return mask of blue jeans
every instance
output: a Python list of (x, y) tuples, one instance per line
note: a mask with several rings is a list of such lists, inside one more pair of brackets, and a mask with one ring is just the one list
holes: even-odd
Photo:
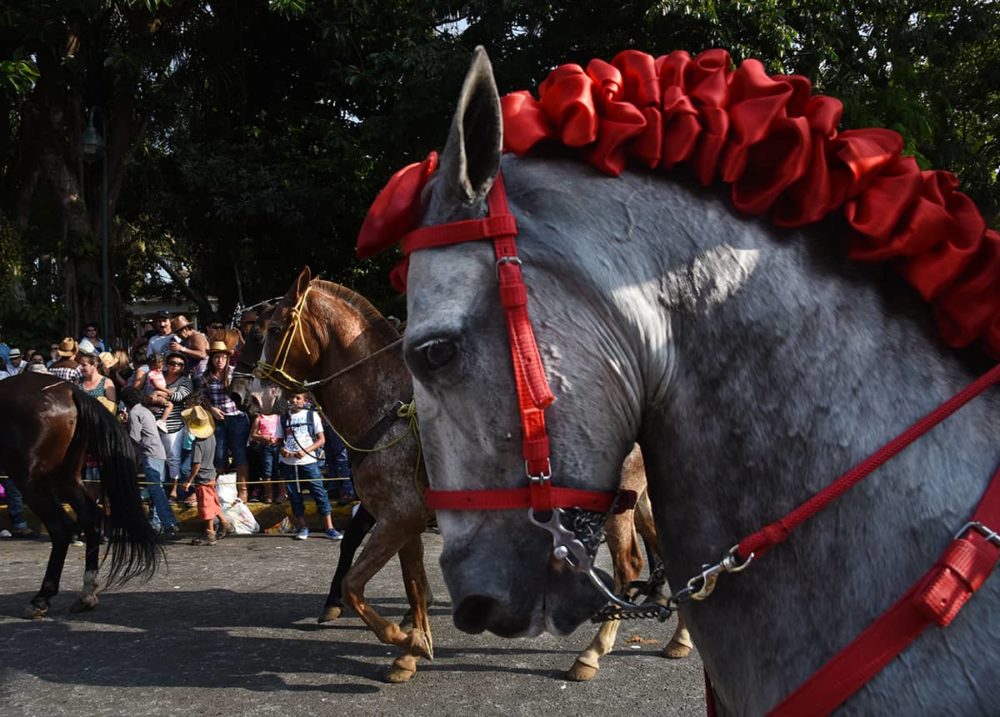
[(215, 463), (216, 469), (220, 471), (224, 470), (227, 451), (232, 455), (235, 466), (248, 466), (247, 445), (250, 434), (250, 424), (248, 416), (241, 412), (237, 414), (225, 416), (223, 421), (217, 421), (215, 434), (216, 442)]
[(304, 516), (305, 510), (300, 481), (307, 481), (307, 485), (321, 515), (326, 516), (332, 514), (332, 508), (323, 481), (318, 462), (297, 466), (280, 463), (280, 475), (286, 482), (287, 492), (293, 515), (298, 518)]
[(12, 480), (8, 479), (2, 479), (7, 498), (8, 513), (12, 528), (27, 528), (28, 526), (24, 516), (23, 497), (19, 490)]
[(163, 488), (163, 479), (170, 480), (166, 475), (165, 459), (145, 458), (142, 463), (143, 472), (145, 476), (146, 488), (153, 504), (154, 511), (151, 521), (154, 528), (166, 529), (178, 524)]
[(256, 447), (258, 453), (260, 462), (260, 476), (262, 480), (266, 480), (276, 478), (280, 475), (278, 467), (279, 467), (280, 446), (270, 446), (260, 445)]

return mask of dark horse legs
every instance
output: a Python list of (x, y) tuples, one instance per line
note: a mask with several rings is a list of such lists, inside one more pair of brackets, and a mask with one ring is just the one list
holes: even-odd
[(351, 567), (355, 556), (365, 536), (373, 527), (376, 521), (374, 516), (365, 508), (363, 504), (359, 504), (358, 510), (354, 515), (345, 531), (344, 538), (341, 542), (339, 560), (331, 584), (329, 594), (318, 622), (322, 623), (335, 620), (340, 617), (343, 609), (342, 590), (342, 585), (344, 578)]
[(83, 612), (94, 608), (98, 602), (96, 593), (99, 587), (97, 580), (101, 542), (101, 531), (104, 514), (102, 510), (84, 487), (79, 485), (69, 501), (77, 515), (77, 528), (83, 530), (86, 542), (85, 553), (85, 567), (82, 594), (70, 608), (71, 612)]
[(78, 485), (68, 500), (77, 516), (75, 523), (65, 511), (58, 499), (50, 495), (40, 495), (35, 491), (29, 489), (26, 499), (29, 505), (46, 527), (51, 539), (52, 547), (40, 591), (33, 597), (23, 616), (30, 619), (40, 618), (47, 615), (51, 599), (59, 593), (61, 576), (72, 535), (77, 530), (83, 531), (86, 537), (85, 569), (82, 594), (71, 607), (71, 611), (79, 612), (91, 609), (97, 605), (97, 575), (99, 564), (101, 511), (82, 485)]
[(74, 524), (63, 509), (59, 500), (52, 495), (40, 495), (29, 486), (25, 498), (28, 505), (46, 527), (51, 539), (51, 550), (40, 591), (33, 597), (23, 616), (32, 619), (47, 616), (51, 598), (58, 594), (61, 576)]

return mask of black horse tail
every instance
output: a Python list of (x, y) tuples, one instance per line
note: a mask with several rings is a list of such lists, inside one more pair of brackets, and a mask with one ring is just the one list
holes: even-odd
[(138, 472), (133, 445), (124, 427), (111, 412), (95, 399), (74, 386), (73, 399), (79, 416), (74, 439), (82, 439), (86, 442), (87, 452), (99, 461), (102, 492), (105, 498), (108, 515), (104, 519), (104, 529), (110, 543), (103, 559), (110, 553), (110, 566), (106, 582), (108, 586), (122, 584), (131, 579), (138, 577), (148, 580), (154, 575), (160, 561), (164, 556), (162, 547), (146, 516), (140, 495)]

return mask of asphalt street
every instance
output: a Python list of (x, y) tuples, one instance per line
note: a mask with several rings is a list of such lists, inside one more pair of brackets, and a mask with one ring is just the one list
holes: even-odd
[[(702, 669), (696, 654), (676, 662), (658, 656), (672, 632), (673, 623), (624, 623), (615, 650), (602, 660), (602, 670), (591, 683), (569, 683), (563, 673), (594, 634), (595, 627), (587, 624), (568, 637), (506, 640), (490, 635), (467, 635), (454, 629), (437, 559), (441, 548), (440, 536), (426, 533), (428, 571), (435, 598), (431, 614), (436, 659), (422, 663), (410, 683), (390, 686), (381, 679), (396, 652), (378, 641), (351, 612), (329, 627), (316, 623), (339, 552), (338, 543), (315, 537), (301, 543), (282, 535), (230, 537), (213, 547), (193, 547), (182, 541), (167, 545), (168, 568), (145, 584), (135, 583), (101, 594), (101, 604), (91, 613), (73, 614), (68, 611), (82, 584), (83, 549), (70, 547), (62, 587), (48, 618), (29, 622), (18, 617), (40, 584), (49, 549), (47, 540), (0, 540), (0, 703), (2, 716), (195, 715), (532, 715), (704, 715)], [(367, 594), (377, 610), (397, 621), (406, 609), (397, 562), (393, 561), (370, 583)]]

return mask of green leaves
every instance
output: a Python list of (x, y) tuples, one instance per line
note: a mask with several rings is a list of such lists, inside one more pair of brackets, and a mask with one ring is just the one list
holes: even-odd
[(0, 82), (8, 86), (17, 94), (25, 94), (33, 88), (39, 76), (38, 68), (32, 61), (24, 59), (13, 59), (11, 60), (0, 60)]

